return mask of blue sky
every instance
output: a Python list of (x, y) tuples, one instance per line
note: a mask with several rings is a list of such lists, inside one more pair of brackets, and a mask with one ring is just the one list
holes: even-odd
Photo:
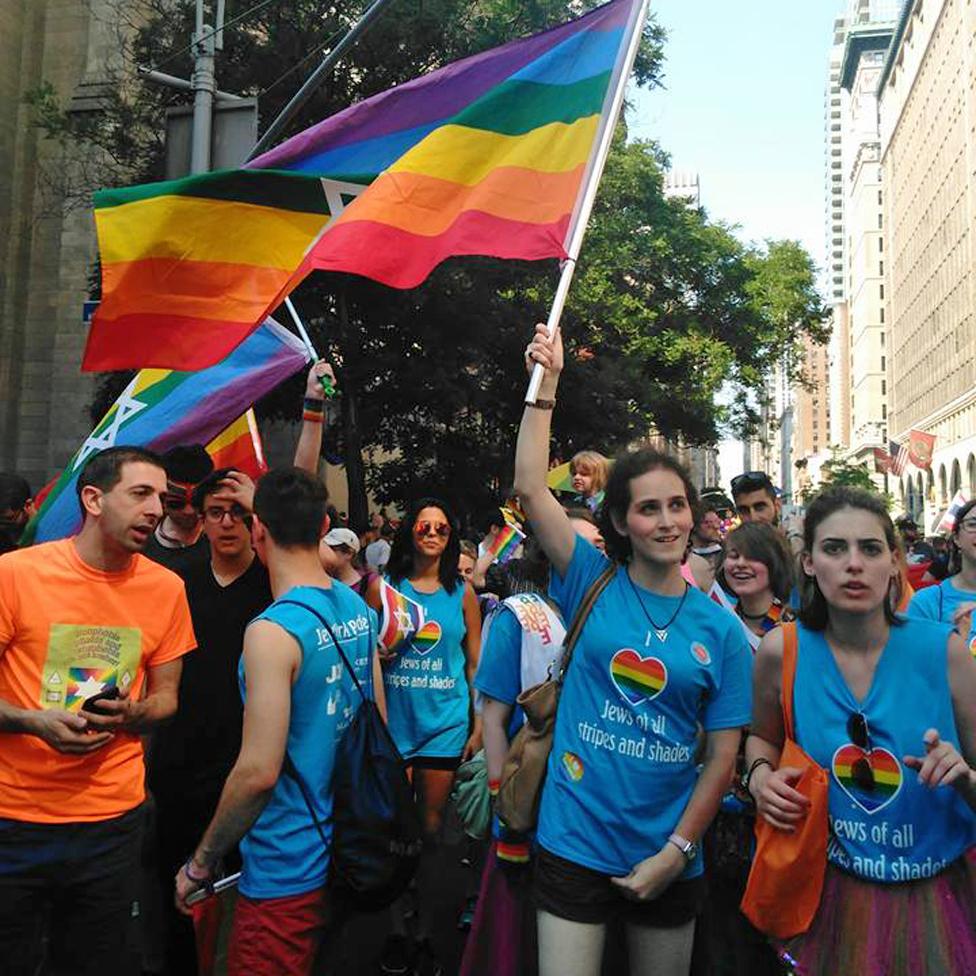
[[(663, 88), (648, 92), (631, 89), (633, 108), (628, 117), (631, 137), (656, 139), (671, 155), (673, 169), (699, 173), (703, 203), (712, 218), (738, 225), (741, 239), (787, 238), (800, 240), (819, 267), (823, 258), (823, 103), (833, 20), (847, 5), (843, 0), (652, 0), (651, 9), (668, 32)], [(729, 440), (720, 443), (720, 467), (724, 485), (742, 469), (742, 443)]]
[(805, 245), (819, 266), (823, 248), (823, 99), (833, 19), (847, 5), (841, 0), (651, 0), (651, 9), (668, 32), (663, 90), (631, 92), (635, 107), (629, 117), (631, 136), (656, 139), (671, 155), (674, 169), (699, 172), (703, 202), (711, 216), (740, 226), (743, 239), (795, 238)]

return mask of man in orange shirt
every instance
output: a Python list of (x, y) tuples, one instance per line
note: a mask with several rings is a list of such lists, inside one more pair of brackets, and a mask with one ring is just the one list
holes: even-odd
[(36, 973), (43, 955), (44, 935), (52, 968), (59, 973), (139, 974), (140, 968), (138, 885), (144, 791), (144, 761), (140, 735), (176, 712), (182, 656), (196, 646), (184, 589), (179, 577), (140, 554), (161, 516), (166, 477), (158, 456), (138, 448), (116, 447), (91, 457), (76, 482), (85, 523), (77, 536), (0, 556), (0, 960), (7, 976)]

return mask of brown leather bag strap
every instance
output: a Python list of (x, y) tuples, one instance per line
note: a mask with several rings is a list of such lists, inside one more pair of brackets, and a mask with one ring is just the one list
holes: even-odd
[(617, 567), (616, 563), (611, 561), (609, 565), (591, 585), (584, 595), (566, 635), (559, 677), (560, 681), (564, 680), (570, 664), (575, 647), (587, 618), (600, 595), (616, 574)]
[(794, 690), (798, 651), (798, 643), (797, 626), (795, 621), (781, 625), (781, 629), (783, 636), (783, 650), (781, 692), (782, 709), (785, 733), (787, 738), (795, 740), (795, 734), (793, 708)]

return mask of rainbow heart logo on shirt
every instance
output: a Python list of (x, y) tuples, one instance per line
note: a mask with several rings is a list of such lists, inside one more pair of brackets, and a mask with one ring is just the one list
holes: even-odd
[(437, 646), (440, 641), (442, 634), (441, 625), (435, 620), (430, 620), (417, 630), (412, 639), (412, 645), (414, 650), (423, 655), (428, 653)]
[(868, 752), (851, 742), (837, 749), (832, 760), (832, 770), (836, 781), (852, 801), (868, 814), (874, 814), (889, 804), (901, 788), (903, 777), (900, 763), (892, 753), (877, 746)]
[(614, 654), (610, 666), (611, 677), (622, 697), (634, 707), (658, 697), (667, 685), (667, 669), (664, 663), (654, 656), (643, 658), (635, 651), (629, 648), (620, 650)]
[(573, 782), (578, 782), (582, 779), (584, 772), (584, 767), (579, 757), (574, 753), (567, 751), (562, 755), (562, 764), (566, 772)]

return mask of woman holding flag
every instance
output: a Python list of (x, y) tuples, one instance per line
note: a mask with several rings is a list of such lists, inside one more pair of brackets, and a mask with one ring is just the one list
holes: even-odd
[[(439, 971), (430, 943), (433, 856), (457, 766), (481, 747), (481, 721), (473, 707), (473, 681), (480, 655), (481, 618), (474, 590), (460, 579), (457, 571), (460, 542), (459, 525), (448, 505), (440, 499), (422, 498), (409, 508), (394, 537), (387, 569), (388, 585), (422, 611), (422, 623), (386, 661), (385, 674), (389, 728), (410, 769), (424, 824), (425, 848), (417, 878), (417, 924), (413, 948), (407, 940), (402, 903), (394, 906), (394, 933), (386, 944), (380, 969), (388, 973), (406, 972), (409, 964), (433, 972)], [(382, 614), (385, 596), (381, 591), (385, 581), (377, 581), (368, 589), (367, 602)]]
[[(599, 521), (608, 552), (616, 564), (608, 582), (606, 556), (577, 536), (567, 516), (546, 485), (551, 418), (563, 361), (562, 342), (539, 326), (524, 355), (528, 368), (545, 367), (538, 400), (526, 405), (519, 432), (515, 466), (516, 491), (552, 568), (550, 591), (568, 622), (597, 583), (605, 583), (583, 625), (562, 689), (538, 822), (535, 887), (539, 927), (539, 959), (541, 976), (597, 976), (609, 922), (624, 921), (632, 975), (688, 976), (695, 920), (705, 891), (698, 845), (731, 779), (742, 728), (750, 717), (750, 653), (738, 621), (681, 578), (681, 562), (694, 521), (697, 494), (682, 466), (667, 455), (645, 449), (622, 456), (613, 464)], [(698, 772), (696, 741), (699, 728), (704, 728), (704, 759)]]

